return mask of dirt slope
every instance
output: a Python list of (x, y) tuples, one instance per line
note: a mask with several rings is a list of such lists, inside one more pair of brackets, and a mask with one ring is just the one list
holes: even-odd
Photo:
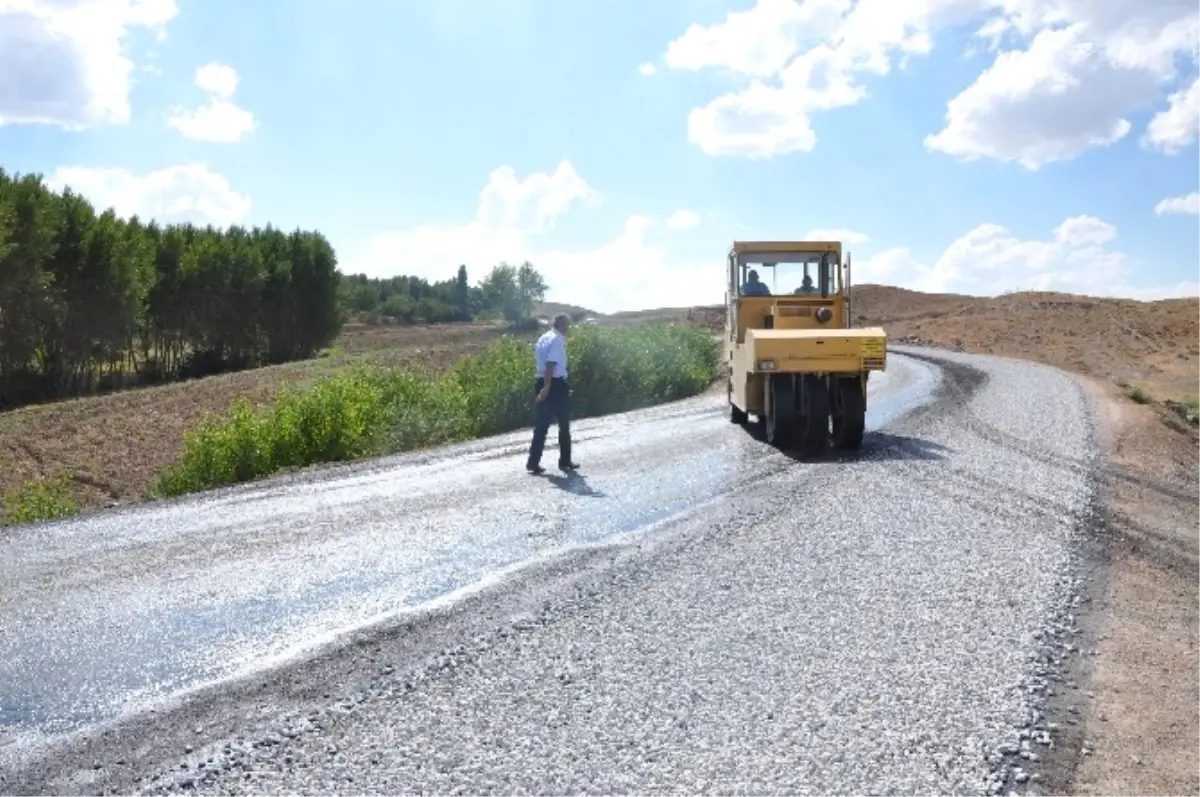
[(1196, 298), (1145, 302), (1122, 299), (1104, 299), (1056, 293), (1014, 293), (990, 299), (946, 294), (924, 294), (886, 286), (859, 285), (851, 293), (854, 323), (884, 325), (892, 339), (916, 338), (944, 346), (959, 347), (966, 351), (1031, 359), (1106, 380), (1119, 379), (1169, 398), (1169, 394), (1195, 393), (1200, 372), (1200, 302)]

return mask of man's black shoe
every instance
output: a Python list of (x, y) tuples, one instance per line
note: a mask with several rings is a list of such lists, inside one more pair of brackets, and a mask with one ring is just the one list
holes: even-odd
[(565, 471), (573, 471), (578, 470), (579, 467), (578, 464), (571, 462), (560, 462), (558, 466), (560, 470)]
[(545, 472), (545, 468), (537, 464), (527, 463), (526, 469), (531, 473), (535, 475), (540, 475)]

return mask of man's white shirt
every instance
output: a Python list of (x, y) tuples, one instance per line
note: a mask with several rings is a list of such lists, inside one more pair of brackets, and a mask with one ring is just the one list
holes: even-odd
[(552, 328), (541, 336), (535, 344), (536, 378), (544, 378), (547, 363), (551, 361), (556, 363), (554, 374), (555, 378), (566, 378), (568, 373), (567, 355), (564, 336), (557, 330)]

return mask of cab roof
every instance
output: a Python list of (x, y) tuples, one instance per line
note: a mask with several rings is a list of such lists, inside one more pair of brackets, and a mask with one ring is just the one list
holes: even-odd
[(737, 254), (785, 252), (841, 251), (841, 243), (834, 241), (735, 241), (732, 246), (732, 253)]

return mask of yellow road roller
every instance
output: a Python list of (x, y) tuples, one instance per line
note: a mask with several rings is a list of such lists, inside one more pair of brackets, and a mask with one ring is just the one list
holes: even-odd
[(843, 264), (841, 243), (836, 241), (734, 242), (728, 256), (725, 345), (729, 372), (728, 393), (731, 423), (745, 425), (753, 414), (770, 444), (816, 456), (829, 449), (860, 450), (864, 435), (869, 372), (886, 370), (887, 338), (881, 327), (851, 328), (849, 295), (850, 255)]

